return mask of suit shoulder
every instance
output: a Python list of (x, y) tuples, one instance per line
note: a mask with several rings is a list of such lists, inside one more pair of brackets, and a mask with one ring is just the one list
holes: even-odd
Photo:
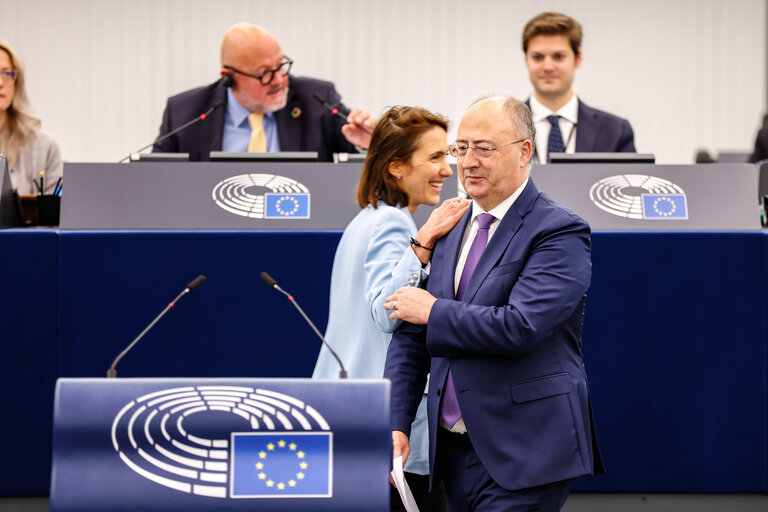
[[(217, 91), (220, 87), (220, 82), (218, 81), (208, 85), (199, 87), (182, 92), (172, 96), (168, 100), (168, 105), (179, 106), (203, 105), (210, 101), (217, 93), (221, 94), (222, 91)], [(223, 97), (226, 97), (225, 92)]]
[(602, 123), (619, 124), (625, 123), (629, 125), (629, 121), (626, 119), (611, 113), (591, 107), (579, 100), (580, 109), (584, 114), (592, 116), (600, 122)]
[(533, 206), (532, 213), (546, 221), (547, 224), (554, 226), (560, 226), (569, 225), (575, 227), (586, 228), (589, 232), (590, 228), (589, 223), (571, 209), (553, 199), (543, 192), (540, 192)]

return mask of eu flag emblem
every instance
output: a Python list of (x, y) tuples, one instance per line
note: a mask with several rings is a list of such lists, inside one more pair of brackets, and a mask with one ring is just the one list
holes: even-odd
[(268, 193), (264, 194), (265, 200), (265, 219), (272, 219), (289, 218), (294, 219), (310, 219), (310, 194), (303, 193), (287, 194)]
[(264, 432), (232, 433), (232, 472), (230, 497), (234, 498), (301, 497), (332, 497), (332, 432), (296, 432), (286, 433)]
[(643, 219), (688, 219), (687, 207), (687, 203), (685, 194), (642, 194), (643, 214)]

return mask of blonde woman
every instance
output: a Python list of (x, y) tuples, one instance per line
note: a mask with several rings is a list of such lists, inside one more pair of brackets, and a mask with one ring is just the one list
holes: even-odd
[(0, 154), (4, 154), (8, 159), (12, 185), (21, 195), (38, 194), (35, 182), (39, 183), (40, 172), (45, 171), (45, 193), (51, 194), (58, 179), (62, 174), (62, 163), (58, 146), (52, 139), (39, 131), (40, 121), (31, 114), (25, 90), (25, 79), (23, 65), (14, 49), (6, 42), (0, 40)]

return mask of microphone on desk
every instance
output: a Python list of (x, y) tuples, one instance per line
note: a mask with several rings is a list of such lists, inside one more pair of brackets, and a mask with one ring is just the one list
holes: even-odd
[[(347, 124), (347, 116), (341, 113), (339, 107), (334, 107), (326, 102), (326, 101), (322, 96), (317, 93), (313, 93), (314, 99), (329, 110), (332, 114), (337, 116), (344, 120)], [(360, 125), (356, 124), (353, 126), (355, 126), (366, 133), (370, 135), (371, 133), (368, 129)]]
[(200, 275), (187, 285), (185, 289), (170, 303), (166, 307), (114, 360), (107, 373), (107, 378), (114, 378), (117, 376), (116, 367), (119, 362), (153, 326), (171, 309), (182, 296), (194, 290), (207, 280), (204, 275)]
[(279, 287), (275, 280), (270, 275), (263, 271), (260, 275), (261, 278), (269, 287), (274, 289), (285, 295), (288, 299), (295, 307), (321, 340), (324, 345), (328, 348), (330, 352), (337, 361), (340, 368), (339, 378), (343, 379), (347, 379), (347, 373), (340, 358), (327, 342), (323, 336), (291, 295)]
[(225, 105), (224, 99), (217, 102), (205, 112), (173, 130), (170, 132), (159, 137), (152, 142), (135, 151), (118, 161), (118, 163), (131, 159), (132, 155), (140, 153), (144, 150), (164, 140), (197, 123), (206, 119), (211, 113)]

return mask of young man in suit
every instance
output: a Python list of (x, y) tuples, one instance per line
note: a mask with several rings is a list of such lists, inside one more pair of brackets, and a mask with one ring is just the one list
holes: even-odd
[(537, 134), (535, 162), (547, 163), (549, 154), (555, 152), (635, 152), (633, 131), (628, 121), (608, 113), (586, 106), (574, 93), (572, 87), (576, 70), (582, 62), (582, 52), (581, 48), (582, 32), (581, 25), (575, 20), (563, 14), (551, 12), (546, 12), (536, 16), (527, 23), (523, 31), (522, 44), (530, 80), (534, 88), (534, 94), (526, 103), (532, 112)]
[(159, 136), (164, 135), (206, 112), (215, 105), (223, 102), (223, 108), (217, 108), (205, 119), (154, 145), (154, 152), (188, 152), (192, 161), (208, 160), (210, 151), (246, 152), (317, 151), (319, 161), (331, 161), (334, 152), (355, 152), (355, 145), (367, 149), (376, 120), (367, 113), (358, 109), (351, 110), (345, 121), (317, 101), (314, 96), (318, 95), (327, 103), (345, 110), (332, 83), (311, 78), (290, 76), (289, 72), (293, 61), (284, 55), (276, 38), (264, 28), (248, 23), (236, 23), (225, 33), (221, 48), (221, 79), (209, 85), (191, 90), (169, 98), (163, 117)]
[(393, 317), (406, 321), (394, 334), (387, 355), (384, 376), (392, 381), (392, 419), (394, 456), (409, 456), (409, 431), (429, 374), (428, 409), (431, 484), (444, 481), (450, 511), (555, 511), (561, 508), (576, 477), (603, 471), (594, 431), (580, 340), (586, 294), (591, 279), (590, 228), (584, 220), (538, 191), (529, 175), (535, 133), (529, 108), (512, 98), (488, 98), (472, 104), (461, 119), (456, 140), (448, 149), (458, 160), (458, 176), (474, 203), (454, 229), (435, 243), (427, 289), (400, 287), (384, 304)]

